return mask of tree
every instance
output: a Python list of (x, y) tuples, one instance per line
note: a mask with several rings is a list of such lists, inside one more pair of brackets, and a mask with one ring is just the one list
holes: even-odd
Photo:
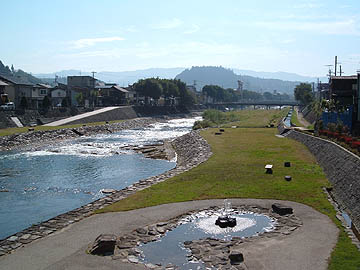
[(13, 65), (11, 65), (11, 71), (14, 75), (15, 74), (15, 70)]
[(42, 108), (46, 111), (48, 110), (51, 105), (51, 102), (48, 96), (45, 96), (42, 102)]
[(26, 109), (28, 106), (27, 100), (26, 97), (22, 97), (20, 102), (20, 106), (22, 109)]
[(83, 104), (84, 100), (83, 94), (80, 92), (77, 94), (76, 94), (75, 98), (78, 104), (79, 105)]
[(69, 107), (70, 103), (69, 98), (67, 97), (63, 99), (62, 98), (61, 106), (67, 108), (65, 107)]
[(296, 100), (300, 101), (303, 105), (307, 105), (311, 103), (313, 101), (314, 97), (313, 98), (312, 88), (311, 84), (305, 83), (300, 83), (300, 84), (296, 86), (294, 90), (294, 94), (295, 100)]

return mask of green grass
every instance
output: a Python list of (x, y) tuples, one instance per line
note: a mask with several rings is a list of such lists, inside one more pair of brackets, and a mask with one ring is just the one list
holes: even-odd
[(291, 123), (296, 126), (301, 127), (303, 127), (302, 123), (299, 121), (297, 112), (294, 110), (291, 117)]
[[(30, 128), (34, 128), (34, 131), (42, 131), (55, 130), (67, 128), (75, 128), (83, 126), (83, 124), (75, 124), (73, 125), (65, 125), (52, 127), (48, 126), (38, 126), (32, 127)], [(0, 129), (0, 136), (14, 135), (15, 134), (27, 132), (30, 127), (24, 127), (20, 128), (12, 128)], [(86, 123), (86, 126), (95, 126), (104, 125), (107, 123), (105, 122), (94, 122), (92, 123)], [(114, 121), (109, 121), (109, 123), (115, 123), (125, 121), (123, 120), (118, 120)]]
[[(323, 192), (322, 187), (330, 185), (325, 176), (322, 169), (318, 166), (314, 158), (304, 145), (290, 139), (275, 137), (276, 129), (254, 128), (242, 128), (240, 129), (227, 129), (222, 136), (214, 136), (214, 129), (203, 130), (201, 134), (210, 144), (214, 154), (208, 161), (189, 171), (146, 189), (138, 192), (131, 196), (99, 211), (97, 213), (116, 211), (124, 211), (167, 203), (206, 199), (227, 198), (256, 198), (290, 200), (308, 205), (330, 217), (340, 230), (338, 242), (332, 254), (329, 264), (329, 269), (360, 269), (360, 253), (347, 236), (336, 217), (335, 211)], [(272, 175), (264, 173), (264, 165), (269, 163), (274, 165), (274, 171)], [(284, 174), (293, 176), (293, 181), (289, 182), (284, 181)], [(283, 166), (284, 161), (290, 161), (292, 165), (289, 169)]]
[(204, 125), (199, 124), (199, 127), (216, 127), (214, 126), (223, 127), (229, 127), (233, 126), (244, 127), (264, 127), (273, 124), (275, 127), (281, 119), (286, 116), (290, 108), (284, 108), (286, 109), (278, 110), (273, 109), (269, 110), (242, 110), (227, 112), (223, 112), (215, 110), (208, 110), (203, 113)]

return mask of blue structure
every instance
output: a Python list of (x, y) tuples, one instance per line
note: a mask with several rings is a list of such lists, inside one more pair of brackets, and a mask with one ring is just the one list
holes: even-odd
[(332, 123), (337, 124), (340, 120), (343, 124), (343, 125), (348, 127), (350, 131), (351, 129), (352, 131), (352, 124), (353, 108), (351, 105), (346, 111), (342, 113), (332, 112), (323, 112), (321, 118), (324, 127), (327, 127), (328, 123)]

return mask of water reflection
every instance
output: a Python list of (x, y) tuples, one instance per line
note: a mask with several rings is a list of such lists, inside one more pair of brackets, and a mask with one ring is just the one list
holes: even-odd
[(175, 163), (162, 160), (145, 159), (142, 155), (129, 151), (124, 151), (119, 148), (131, 144), (147, 144), (156, 142), (160, 139), (176, 137), (190, 131), (195, 119), (184, 119), (157, 124), (144, 129), (126, 130), (111, 134), (84, 137), (76, 140), (62, 142), (52, 146), (44, 147), (32, 152), (20, 152), (14, 151), (0, 152), (0, 189), (10, 192), (0, 192), (0, 240), (29, 226), (86, 204), (102, 196), (101, 189), (121, 189), (141, 179), (162, 173), (175, 167)]
[(167, 232), (165, 236), (161, 237), (159, 241), (146, 243), (139, 247), (142, 252), (142, 259), (144, 263), (160, 264), (164, 266), (171, 264), (177, 265), (181, 269), (187, 270), (190, 269), (205, 269), (202, 262), (187, 260), (191, 252), (184, 247), (184, 242), (211, 237), (216, 239), (229, 240), (233, 237), (249, 237), (270, 231), (274, 228), (275, 221), (269, 217), (265, 215), (249, 212), (240, 212), (234, 211), (231, 216), (237, 218), (237, 225), (232, 228), (221, 228), (215, 225), (215, 221), (222, 214), (219, 212), (210, 214), (207, 212), (201, 212), (194, 216), (190, 216), (179, 223), (183, 223), (171, 231)]

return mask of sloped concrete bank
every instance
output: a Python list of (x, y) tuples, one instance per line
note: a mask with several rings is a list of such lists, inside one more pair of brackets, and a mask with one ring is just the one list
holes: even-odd
[[(304, 144), (316, 158), (318, 162), (323, 169), (333, 187), (332, 195), (334, 195), (335, 199), (349, 214), (353, 224), (359, 232), (360, 224), (360, 158), (338, 145), (332, 142), (297, 131), (292, 130), (282, 135), (298, 141)], [(283, 127), (279, 127), (280, 132)]]
[(156, 176), (141, 180), (121, 190), (115, 192), (105, 197), (99, 199), (93, 202), (43, 222), (32, 226), (5, 239), (0, 240), (0, 256), (5, 255), (24, 245), (54, 233), (72, 224), (92, 215), (96, 209), (97, 210), (121, 200), (133, 194), (137, 191), (144, 189), (152, 185), (163, 181), (181, 173), (189, 170), (207, 160), (212, 154), (210, 147), (204, 138), (202, 138), (198, 131), (193, 131), (189, 133), (177, 138), (172, 141), (172, 145), (178, 156), (179, 161), (174, 169), (168, 171)]

